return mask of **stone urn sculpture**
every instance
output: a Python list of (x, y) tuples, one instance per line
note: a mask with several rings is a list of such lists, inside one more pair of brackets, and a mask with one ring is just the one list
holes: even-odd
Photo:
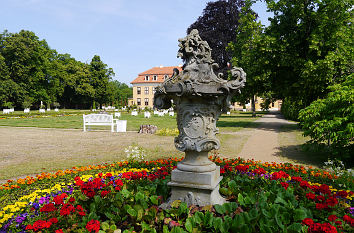
[(177, 164), (177, 168), (172, 171), (171, 180), (168, 184), (171, 188), (172, 194), (169, 200), (165, 205), (166, 209), (174, 200), (180, 200), (185, 202), (190, 205), (197, 205), (201, 206), (208, 205), (221, 204), (225, 202), (224, 198), (219, 194), (219, 184), (222, 179), (220, 175), (220, 168), (213, 162), (208, 159), (208, 152), (213, 149), (220, 149), (220, 142), (216, 137), (218, 130), (216, 123), (222, 112), (228, 112), (231, 98), (244, 86), (246, 79), (246, 73), (240, 68), (235, 67), (231, 69), (232, 80), (226, 80), (222, 79), (222, 74), (215, 75), (214, 71), (218, 66), (211, 57), (211, 49), (206, 41), (203, 41), (200, 37), (198, 32), (195, 28), (184, 38), (179, 40), (179, 50), (177, 56), (183, 59), (184, 63), (181, 73), (175, 68), (173, 75), (162, 83), (157, 89), (154, 96), (154, 107), (158, 109), (169, 109), (173, 101), (177, 114), (177, 122), (179, 134), (175, 139), (175, 145), (178, 150), (185, 152), (185, 156), (184, 160)]

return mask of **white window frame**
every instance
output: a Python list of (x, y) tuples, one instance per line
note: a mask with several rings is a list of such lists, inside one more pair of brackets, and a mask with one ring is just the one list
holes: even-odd
[(157, 81), (158, 77), (159, 76), (155, 75), (153, 77), (153, 81)]
[(137, 87), (137, 94), (140, 95), (141, 93), (141, 87)]
[(149, 76), (147, 74), (144, 78), (145, 81), (149, 81)]
[(149, 87), (145, 87), (144, 90), (144, 94), (147, 95), (149, 94)]
[(145, 106), (148, 106), (149, 104), (149, 98), (144, 98), (144, 102)]

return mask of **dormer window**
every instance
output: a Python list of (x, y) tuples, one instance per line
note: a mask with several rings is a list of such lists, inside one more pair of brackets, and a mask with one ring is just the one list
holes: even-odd
[(166, 74), (164, 76), (164, 80), (166, 80), (169, 76)]
[(149, 81), (149, 76), (147, 74), (144, 79), (145, 81)]
[(157, 75), (154, 75), (153, 77), (153, 81), (157, 81)]

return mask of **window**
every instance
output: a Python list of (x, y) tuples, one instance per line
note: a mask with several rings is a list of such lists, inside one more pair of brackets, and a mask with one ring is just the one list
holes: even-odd
[(144, 79), (145, 81), (149, 81), (149, 76), (147, 74)]
[(145, 94), (149, 94), (149, 87), (145, 87), (144, 92)]
[(153, 87), (153, 94), (155, 94), (157, 87)]
[(149, 104), (149, 98), (145, 98), (144, 101), (145, 102), (145, 106), (148, 106)]
[(164, 80), (166, 80), (169, 76), (166, 74), (164, 76)]
[(157, 75), (154, 75), (153, 78), (154, 81), (157, 81)]
[(141, 87), (137, 87), (137, 94), (140, 95), (141, 93)]
[(140, 106), (141, 104), (141, 98), (137, 98), (137, 105)]

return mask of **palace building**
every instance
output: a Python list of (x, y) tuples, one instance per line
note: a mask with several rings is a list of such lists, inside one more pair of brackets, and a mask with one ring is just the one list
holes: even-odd
[(157, 67), (154, 67), (150, 69), (139, 74), (137, 78), (132, 81), (131, 83), (133, 87), (133, 99), (129, 101), (129, 105), (135, 105), (139, 108), (143, 108), (147, 107), (149, 108), (153, 108), (153, 99), (156, 87), (160, 84), (163, 83), (166, 78), (171, 77), (173, 73), (173, 69), (176, 68), (180, 71), (182, 70), (182, 66), (169, 66), (167, 67), (161, 66)]

